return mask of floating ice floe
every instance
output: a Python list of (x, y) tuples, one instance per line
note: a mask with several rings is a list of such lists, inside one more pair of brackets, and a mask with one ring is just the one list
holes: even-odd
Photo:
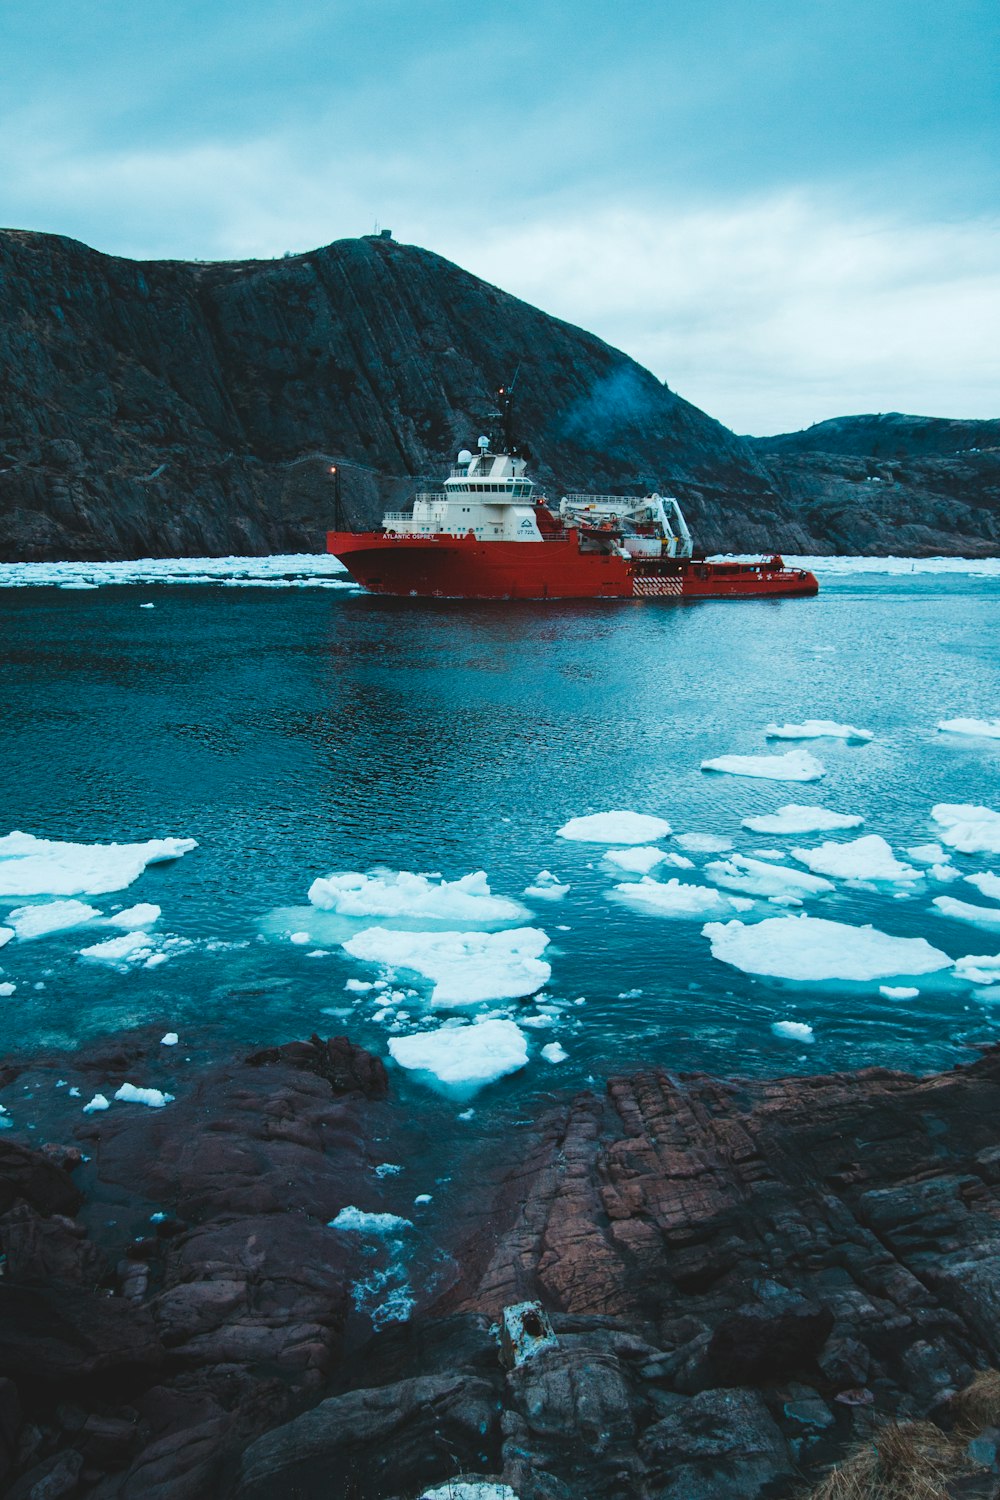
[(345, 872), (314, 880), (307, 897), (314, 907), (352, 918), (387, 918), (427, 921), (487, 924), (519, 921), (526, 915), (525, 908), (516, 902), (493, 895), (485, 872), (478, 871), (451, 882), (424, 874), (376, 868), (369, 873)]
[(551, 1064), (556, 1064), (560, 1063), (568, 1058), (568, 1054), (562, 1046), (557, 1042), (551, 1042), (540, 1048), (540, 1054), (545, 1060)]
[(831, 882), (817, 875), (807, 875), (783, 865), (778, 865), (734, 853), (728, 860), (710, 862), (705, 868), (705, 874), (716, 884), (726, 889), (789, 904), (801, 904), (803, 899), (832, 892), (836, 889)]
[(961, 717), (943, 721), (938, 721), (937, 730), (956, 735), (1000, 739), (1000, 718), (993, 718), (988, 720)]
[(953, 960), (921, 938), (897, 938), (869, 926), (859, 927), (819, 918), (791, 915), (767, 919), (753, 926), (737, 921), (706, 924), (702, 932), (710, 940), (714, 957), (746, 973), (800, 981), (836, 980), (862, 982), (937, 972), (950, 967)]
[(665, 819), (628, 810), (613, 810), (579, 817), (572, 819), (557, 831), (557, 837), (575, 841), (630, 845), (646, 844), (671, 834), (671, 826)]
[(924, 878), (921, 871), (896, 859), (891, 847), (885, 839), (878, 835), (867, 835), (852, 841), (841, 843), (830, 841), (811, 849), (797, 848), (790, 850), (792, 857), (815, 872), (838, 879), (911, 887)]
[(139, 1104), (156, 1109), (163, 1108), (167, 1104), (174, 1101), (174, 1096), (154, 1088), (138, 1087), (126, 1082), (114, 1094), (115, 1100)]
[(974, 984), (991, 985), (1000, 981), (1000, 954), (993, 955), (966, 955), (955, 960), (954, 972), (956, 977)]
[(938, 804), (932, 808), (931, 817), (944, 830), (940, 836), (943, 842), (964, 854), (1000, 853), (1000, 813), (983, 806), (968, 804)]
[(733, 841), (727, 837), (710, 833), (693, 832), (676, 835), (675, 841), (679, 846), (691, 852), (702, 853), (723, 853), (732, 849)]
[(364, 1234), (379, 1235), (397, 1235), (413, 1228), (412, 1221), (392, 1213), (364, 1211), (354, 1206), (346, 1206), (328, 1223), (327, 1227)]
[(20, 907), (9, 912), (7, 917), (21, 941), (33, 940), (53, 933), (69, 930), (88, 924), (101, 915), (99, 909), (77, 900), (69, 899), (48, 902)]
[(746, 818), (742, 822), (743, 827), (755, 832), (769, 834), (799, 834), (849, 828), (861, 825), (864, 820), (862, 816), (837, 813), (824, 808), (794, 804), (787, 804), (772, 814)]
[(51, 896), (100, 895), (125, 888), (138, 878), (148, 865), (177, 859), (198, 846), (194, 839), (166, 838), (131, 844), (83, 844), (38, 838), (16, 831), (0, 839), (0, 896)]
[(440, 1083), (460, 1091), (465, 1096), (525, 1066), (528, 1060), (527, 1040), (517, 1025), (511, 1020), (488, 1018), (464, 1026), (446, 1026), (436, 1030), (390, 1039), (388, 1044), (389, 1052), (398, 1065), (408, 1070), (428, 1075)]
[(343, 565), (329, 553), (244, 557), (163, 558), (94, 563), (78, 561), (0, 564), (0, 587), (48, 586), (67, 587), (161, 583), (168, 584), (220, 584), (280, 587), (356, 587)]
[(92, 1113), (105, 1111), (110, 1108), (110, 1103), (106, 1096), (100, 1093), (96, 1093), (88, 1103), (81, 1108), (83, 1113)]
[[(606, 850), (603, 856), (604, 860), (632, 873), (647, 874), (655, 867), (669, 858), (666, 852), (654, 846), (639, 845), (620, 849), (614, 848)], [(685, 861), (686, 867), (693, 867), (691, 861)], [(683, 857), (675, 856), (675, 860)]]
[(945, 862), (951, 857), (941, 844), (932, 842), (906, 848), (904, 852), (917, 863), (931, 866), (938, 863)]
[(167, 1032), (160, 1038), (160, 1044), (164, 1046), (176, 1046), (179, 1041), (179, 1036), (177, 1032)]
[(417, 1500), (519, 1500), (517, 1493), (508, 1485), (498, 1481), (478, 1479), (466, 1479), (450, 1480), (443, 1485), (422, 1489)]
[(1000, 907), (987, 908), (964, 902), (948, 896), (933, 897), (933, 904), (944, 916), (994, 931), (1000, 931)]
[(4, 981), (0, 983), (0, 997), (7, 998), (14, 994), (17, 987), (15, 983), (8, 981)]
[(780, 726), (772, 723), (766, 727), (765, 738), (772, 739), (800, 740), (822, 738), (837, 738), (850, 742), (861, 743), (871, 741), (874, 737), (873, 732), (846, 724), (841, 724), (831, 720), (810, 719), (798, 724), (787, 724)]
[(965, 881), (979, 890), (982, 895), (1000, 901), (1000, 875), (993, 872), (985, 872), (978, 874), (972, 874), (964, 877)]
[(0, 949), (15, 937), (15, 929), (4, 926), (0, 926)]
[(820, 779), (825, 775), (825, 766), (807, 750), (792, 750), (780, 755), (725, 755), (702, 761), (700, 768), (704, 771), (726, 773), (739, 776), (791, 782), (808, 782)]
[(548, 945), (548, 936), (538, 928), (518, 928), (495, 932), (408, 932), (373, 926), (343, 943), (344, 950), (356, 958), (414, 972), (434, 982), (431, 1005), (444, 1008), (528, 996), (544, 986), (552, 975), (550, 965), (539, 957)]
[(771, 1028), (774, 1034), (783, 1038), (805, 1042), (811, 1042), (815, 1040), (813, 1027), (806, 1023), (788, 1020), (773, 1022)]
[(158, 905), (151, 903), (140, 903), (114, 914), (107, 919), (107, 925), (129, 931), (153, 925), (160, 918), (161, 909)]
[(554, 901), (560, 900), (566, 895), (570, 888), (568, 884), (561, 883), (558, 878), (550, 870), (541, 870), (535, 878), (534, 882), (525, 889), (524, 895), (530, 898)]
[(666, 882), (659, 882), (648, 876), (637, 882), (626, 882), (616, 885), (608, 897), (645, 912), (672, 917), (701, 917), (709, 914), (750, 910), (753, 902), (737, 896), (727, 896), (716, 888), (682, 882), (674, 878)]
[(920, 992), (918, 988), (907, 986), (899, 986), (879, 985), (879, 992), (883, 997), (892, 1000), (906, 1000), (917, 998)]
[(149, 968), (157, 966), (180, 952), (190, 949), (193, 945), (190, 940), (179, 937), (155, 935), (143, 930), (135, 930), (87, 947), (81, 950), (80, 957), (87, 961), (105, 963), (123, 973), (140, 966)]

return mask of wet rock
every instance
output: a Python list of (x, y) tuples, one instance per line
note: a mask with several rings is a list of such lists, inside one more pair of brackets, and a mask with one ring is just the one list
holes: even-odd
[(307, 1042), (294, 1042), (256, 1052), (247, 1057), (250, 1066), (265, 1066), (281, 1063), (313, 1073), (327, 1081), (335, 1094), (358, 1092), (370, 1098), (382, 1098), (388, 1094), (388, 1075), (382, 1060), (353, 1044), (344, 1036), (323, 1040), (314, 1034)]
[(7, 1500), (67, 1500), (78, 1493), (78, 1483), (84, 1462), (82, 1454), (70, 1448), (54, 1455), (35, 1466), (14, 1483), (7, 1493)]
[(29, 1149), (10, 1140), (0, 1140), (0, 1214), (5, 1213), (18, 1199), (22, 1199), (40, 1214), (74, 1214), (82, 1202), (82, 1196), (63, 1167), (40, 1153)]
[(766, 1383), (779, 1381), (796, 1372), (804, 1372), (812, 1368), (833, 1324), (832, 1311), (803, 1302), (799, 1305), (787, 1307), (749, 1306), (717, 1324), (708, 1347), (708, 1356), (720, 1382), (727, 1384)]
[(779, 1479), (792, 1477), (794, 1466), (780, 1431), (759, 1394), (749, 1390), (730, 1389), (702, 1391), (677, 1412), (650, 1427), (643, 1436), (641, 1450), (659, 1500), (685, 1500), (696, 1494), (699, 1500), (755, 1500)]

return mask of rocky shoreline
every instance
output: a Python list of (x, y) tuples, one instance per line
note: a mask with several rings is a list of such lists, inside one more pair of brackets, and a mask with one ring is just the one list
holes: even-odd
[[(559, 1101), (516, 1140), (456, 1159), (457, 1208), (435, 1226), (444, 1274), (406, 1320), (359, 1338), (355, 1287), (379, 1263), (367, 1237), (330, 1226), (347, 1209), (386, 1211), (377, 1162), (406, 1159), (408, 1126), (380, 1062), (341, 1037), (231, 1055), (209, 1041), (172, 1047), (148, 1027), (67, 1053), (0, 1062), (0, 1384), (0, 1487), (12, 1498), (328, 1496), (328, 1500), (413, 1500), (427, 1492), (522, 1500), (635, 1497), (645, 1500), (745, 1500), (800, 1494), (887, 1421), (948, 1420), (958, 1392), (1000, 1359), (1000, 1047), (964, 1067), (926, 1078), (886, 1071), (763, 1080), (676, 1076), (653, 1069)], [(937, 1494), (996, 1495), (1000, 1431), (981, 1419), (965, 1454), (963, 1475)], [(112, 1099), (124, 1083), (175, 1096), (162, 1108)], [(111, 1106), (83, 1112), (99, 1092)]]

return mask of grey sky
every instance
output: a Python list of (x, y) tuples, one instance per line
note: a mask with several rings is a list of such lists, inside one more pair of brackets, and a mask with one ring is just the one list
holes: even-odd
[(843, 412), (892, 409), (982, 417), (1000, 411), (1000, 267), (996, 250), (1000, 210), (1000, 9), (994, 0), (796, 0), (592, 0), (462, 4), (449, 0), (303, 0), (285, 7), (270, 0), (163, 0), (156, 8), (126, 0), (47, 0), (16, 6), (0, 6), (0, 221), (68, 234), (104, 250), (143, 257), (275, 256), (384, 225), (625, 348), (685, 395), (740, 431), (779, 431)]

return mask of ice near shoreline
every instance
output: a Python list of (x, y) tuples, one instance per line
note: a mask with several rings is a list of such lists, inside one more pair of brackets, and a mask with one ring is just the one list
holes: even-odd
[(810, 916), (782, 916), (751, 925), (738, 921), (706, 924), (702, 932), (710, 940), (713, 957), (749, 974), (807, 982), (831, 980), (863, 982), (939, 972), (952, 966), (952, 959), (922, 938), (897, 938), (869, 926), (859, 927)]
[(8, 912), (6, 919), (13, 927), (20, 941), (30, 941), (58, 932), (70, 930), (90, 923), (101, 915), (99, 909), (74, 899), (66, 899), (19, 907)]
[(41, 586), (91, 589), (106, 585), (167, 584), (220, 584), (234, 586), (356, 588), (342, 563), (328, 553), (311, 553), (247, 557), (158, 558), (95, 563), (79, 561), (31, 563), (0, 563), (0, 588)]
[(528, 1060), (527, 1040), (518, 1026), (511, 1020), (487, 1018), (478, 1020), (469, 1025), (449, 1026), (389, 1040), (389, 1052), (398, 1065), (408, 1070), (429, 1075), (439, 1083), (461, 1092), (463, 1098), (493, 1082), (525, 1066)]
[(377, 869), (368, 873), (343, 872), (316, 879), (309, 888), (308, 899), (318, 909), (353, 918), (389, 918), (446, 923), (502, 924), (522, 920), (527, 914), (526, 909), (517, 902), (493, 895), (485, 872), (481, 870), (452, 881), (402, 870)]
[(836, 813), (825, 808), (795, 804), (787, 804), (772, 814), (749, 817), (742, 820), (742, 826), (751, 831), (766, 834), (787, 834), (792, 835), (845, 829), (861, 825), (865, 821), (861, 815)]
[(782, 726), (771, 723), (765, 728), (765, 737), (769, 739), (797, 740), (823, 738), (836, 738), (855, 743), (866, 743), (874, 738), (874, 732), (830, 720), (810, 719), (798, 724), (788, 723)]
[(671, 825), (662, 818), (627, 810), (614, 810), (574, 818), (557, 830), (557, 836), (567, 840), (628, 845), (648, 844), (671, 833)]
[(101, 895), (120, 890), (131, 884), (152, 864), (176, 860), (197, 847), (196, 840), (189, 838), (160, 838), (132, 844), (83, 844), (65, 841), (42, 839), (16, 831), (0, 839), (0, 897)]
[(353, 957), (395, 969), (409, 970), (434, 982), (430, 1001), (433, 1007), (450, 1008), (527, 996), (542, 988), (551, 977), (551, 966), (540, 957), (549, 943), (546, 933), (536, 928), (519, 928), (493, 932), (405, 932), (383, 927), (369, 927), (342, 944), (345, 951)]
[(724, 755), (701, 761), (702, 771), (730, 774), (743, 777), (791, 782), (810, 782), (822, 778), (825, 774), (825, 766), (807, 750), (792, 750), (780, 755)]

